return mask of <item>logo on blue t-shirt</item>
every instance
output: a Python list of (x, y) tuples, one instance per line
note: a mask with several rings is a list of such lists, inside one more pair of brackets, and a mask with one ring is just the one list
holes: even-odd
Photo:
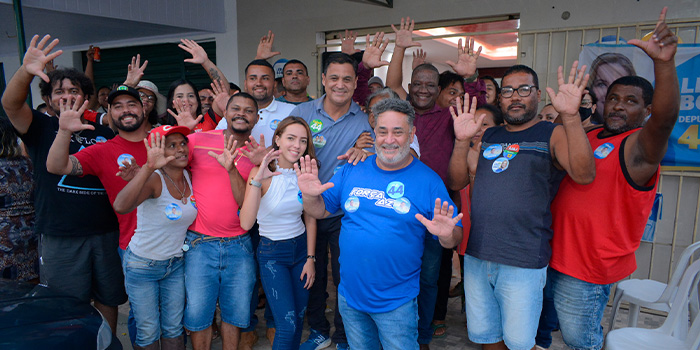
[(404, 185), (402, 182), (396, 181), (392, 181), (394, 182), (389, 183), (386, 189), (386, 192), (389, 197), (394, 198), (394, 199), (403, 197), (404, 193)]

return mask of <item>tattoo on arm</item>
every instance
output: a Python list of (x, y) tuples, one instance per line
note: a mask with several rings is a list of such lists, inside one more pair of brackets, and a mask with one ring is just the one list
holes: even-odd
[(83, 170), (82, 166), (79, 161), (76, 157), (71, 155), (70, 157), (69, 155), (69, 159), (72, 165), (71, 171), (70, 171), (69, 175), (79, 176), (83, 174)]
[(210, 68), (209, 71), (209, 76), (211, 77), (212, 81), (215, 81), (220, 80), (220, 76), (217, 69), (215, 68)]

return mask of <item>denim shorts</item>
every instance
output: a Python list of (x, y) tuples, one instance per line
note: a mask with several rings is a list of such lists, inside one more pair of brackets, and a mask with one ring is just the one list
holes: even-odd
[(187, 329), (191, 331), (201, 331), (211, 326), (218, 299), (221, 312), (222, 321), (240, 328), (248, 327), (250, 320), (250, 304), (256, 278), (256, 267), (251, 240), (249, 234), (232, 237), (214, 237), (200, 234), (189, 230), (186, 235), (185, 243), (189, 248), (185, 253), (185, 281), (187, 301), (184, 322)]
[(598, 350), (602, 348), (604, 338), (601, 323), (608, 300), (612, 284), (603, 285), (586, 282), (552, 269), (551, 280), (554, 296), (554, 303), (558, 318), (563, 339), (567, 346), (575, 350), (584, 349)]
[(469, 339), (473, 342), (481, 344), (491, 344), (504, 340), (507, 347), (512, 350), (528, 350), (533, 348), (535, 344), (535, 338), (542, 306), (543, 289), (546, 281), (546, 267), (538, 269), (521, 268), (487, 261), (476, 258), (467, 254), (464, 258), (464, 279), (467, 322)]

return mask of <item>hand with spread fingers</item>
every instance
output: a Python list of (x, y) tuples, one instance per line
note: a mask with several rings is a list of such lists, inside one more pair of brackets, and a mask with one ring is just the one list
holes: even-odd
[(154, 170), (159, 169), (166, 165), (170, 162), (175, 159), (175, 156), (165, 156), (165, 142), (166, 136), (161, 136), (160, 133), (155, 133), (150, 135), (144, 139), (144, 143), (147, 151), (147, 161), (145, 166), (149, 168)]
[(559, 113), (563, 120), (567, 118), (576, 118), (580, 120), (579, 113), (579, 108), (581, 103), (581, 99), (583, 95), (589, 79), (589, 75), (585, 74), (586, 66), (582, 66), (577, 73), (578, 61), (574, 61), (567, 80), (565, 83), (563, 76), (563, 67), (559, 65), (557, 76), (558, 77), (559, 91), (555, 92), (552, 88), (547, 87), (546, 90), (556, 111)]
[(127, 77), (124, 83), (124, 85), (135, 87), (137, 86), (144, 74), (146, 68), (148, 64), (148, 60), (145, 60), (141, 66), (140, 61), (140, 54), (136, 54), (138, 55), (132, 58), (131, 62), (128, 66)]
[(417, 47), (422, 46), (420, 42), (413, 41), (412, 37), (412, 33), (415, 25), (414, 20), (411, 20), (410, 17), (400, 19), (402, 20), (398, 29), (392, 23), (391, 27), (395, 32), (396, 36), (395, 41), (395, 46), (406, 49), (405, 48), (417, 46)]
[(261, 59), (266, 60), (273, 57), (282, 54), (276, 51), (272, 51), (272, 47), (274, 43), (274, 37), (275, 37), (274, 33), (270, 30), (267, 35), (261, 37), (259, 44), (257, 48), (257, 51), (255, 59)]
[(311, 159), (308, 154), (300, 159), (298, 164), (294, 163), (294, 169), (297, 175), (297, 180), (299, 188), (303, 195), (310, 196), (319, 196), (328, 189), (335, 185), (331, 182), (322, 185), (318, 177), (318, 166), (315, 159)]
[(265, 139), (263, 133), (260, 136), (260, 143), (256, 142), (253, 136), (249, 136), (250, 140), (245, 142), (246, 147), (240, 150), (241, 154), (247, 157), (253, 164), (257, 166), (261, 164), (265, 156), (268, 152), (265, 146)]
[(413, 52), (412, 69), (413, 70), (420, 65), (426, 63), (427, 56), (427, 52), (422, 49), (417, 49), (417, 50)]
[(59, 42), (59, 40), (55, 39), (48, 43), (51, 37), (50, 35), (45, 35), (39, 42), (39, 36), (35, 34), (32, 38), (23, 58), (23, 67), (29, 74), (40, 77), (43, 80), (48, 83), (49, 79), (44, 70), (47, 64), (57, 57), (62, 54), (62, 49), (52, 53), (51, 52)]
[(254, 180), (258, 182), (261, 182), (266, 179), (281, 174), (280, 172), (274, 171), (274, 172), (269, 169), (269, 164), (279, 158), (281, 151), (272, 149), (265, 155), (260, 165), (260, 170), (256, 174)]
[(167, 110), (170, 115), (177, 121), (177, 125), (187, 127), (191, 130), (195, 128), (199, 124), (203, 118), (201, 114), (195, 119), (191, 112), (185, 107), (186, 102), (182, 100), (179, 104), (175, 100), (173, 103), (175, 106), (177, 113), (174, 112), (170, 109)]
[[(346, 29), (344, 35), (341, 39), (341, 52), (346, 54), (351, 55), (357, 52), (359, 52), (362, 50), (357, 49), (356, 50), (354, 46), (357, 38), (357, 32), (350, 31)], [(366, 42), (369, 43), (369, 41)]]
[(435, 202), (433, 219), (429, 220), (419, 213), (414, 216), (426, 227), (426, 228), (430, 233), (440, 238), (448, 238), (453, 235), (453, 231), (456, 225), (461, 219), (463, 215), (462, 212), (453, 218), (454, 211), (454, 207), (450, 205), (447, 201), (442, 202), (438, 197)]
[(450, 112), (452, 116), (454, 125), (455, 138), (460, 141), (466, 141), (471, 139), (479, 131), (482, 126), (483, 121), (486, 115), (482, 113), (478, 118), (475, 116), (477, 103), (477, 97), (475, 96), (470, 100), (468, 92), (464, 97), (465, 104), (463, 107), (461, 99), (455, 99), (456, 106), (450, 106)]
[(643, 41), (636, 39), (630, 40), (626, 43), (640, 47), (652, 60), (666, 62), (673, 60), (677, 49), (678, 39), (676, 35), (670, 29), (665, 21), (668, 8), (664, 7), (661, 12), (652, 36), (649, 41)]
[(388, 45), (389, 39), (384, 39), (384, 32), (377, 32), (374, 37), (374, 41), (370, 41), (370, 37), (369, 33), (366, 37), (367, 46), (364, 53), (362, 61), (364, 66), (369, 69), (372, 69), (387, 65), (389, 64), (389, 62), (381, 59), (383, 53)]
[(456, 73), (465, 78), (473, 76), (476, 72), (478, 59), (482, 50), (481, 45), (475, 52), (474, 47), (474, 38), (467, 37), (463, 47), (462, 44), (462, 39), (459, 39), (458, 44), (458, 60), (456, 63), (448, 60), (446, 63), (451, 66)]
[(196, 64), (203, 64), (209, 60), (208, 55), (204, 49), (198, 44), (194, 41), (189, 39), (181, 39), (181, 43), (177, 46), (186, 51), (192, 55), (192, 58), (186, 59), (185, 58), (184, 62)]
[(236, 158), (238, 155), (238, 151), (236, 148), (237, 142), (232, 135), (227, 139), (225, 141), (225, 145), (224, 149), (222, 153), (218, 154), (212, 151), (208, 151), (208, 155), (216, 159), (219, 164), (226, 169), (227, 172), (237, 171), (236, 166)]
[(210, 85), (214, 95), (214, 100), (212, 104), (212, 107), (215, 113), (220, 116), (223, 116), (224, 112), (225, 112), (227, 103), (230, 98), (229, 91), (221, 80), (214, 80)]
[(84, 124), (81, 119), (86, 109), (87, 109), (88, 101), (83, 101), (82, 97), (78, 97), (71, 106), (69, 102), (63, 99), (59, 100), (59, 110), (60, 114), (59, 123), (59, 129), (73, 133), (74, 132), (79, 132), (83, 130), (95, 130), (94, 126), (88, 124)]

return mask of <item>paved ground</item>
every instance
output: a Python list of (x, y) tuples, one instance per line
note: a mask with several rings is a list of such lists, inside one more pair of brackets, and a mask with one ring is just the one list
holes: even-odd
[[(434, 339), (430, 346), (434, 350), (449, 350), (480, 349), (480, 347), (468, 340), (465, 324), (465, 317), (462, 307), (460, 298), (451, 298), (448, 303), (447, 326), (447, 333), (445, 337), (440, 339)], [(126, 321), (129, 309), (128, 303), (119, 308), (118, 336), (123, 345), (124, 349), (132, 349), (131, 345), (128, 338), (126, 327)], [(641, 313), (639, 317), (639, 326), (646, 328), (657, 328), (663, 323), (664, 317)], [(265, 337), (265, 333), (266, 329), (262, 321), (258, 326), (256, 331), (260, 339), (254, 347), (255, 350), (271, 350), (270, 344)], [(553, 343), (550, 349), (555, 350), (561, 350), (568, 349), (563, 342), (560, 332), (555, 332), (553, 335)], [(627, 325), (627, 310), (621, 309), (618, 313), (616, 324), (616, 329)], [(212, 343), (212, 349), (217, 350), (222, 348), (221, 339), (219, 338)], [(334, 305), (335, 293), (330, 287), (328, 291), (331, 296), (327, 305)], [(604, 324), (606, 331), (609, 320), (610, 306), (605, 311)], [(258, 319), (263, 319), (262, 314), (262, 310), (257, 310)], [(308, 329), (305, 329), (302, 340), (306, 339), (308, 335)], [(328, 320), (332, 320), (332, 316), (327, 314)], [(333, 345), (327, 349), (335, 349), (335, 345)], [(453, 278), (453, 285), (458, 281)], [(188, 343), (188, 349), (191, 349), (191, 344)], [(327, 308), (327, 313), (333, 312)]]

